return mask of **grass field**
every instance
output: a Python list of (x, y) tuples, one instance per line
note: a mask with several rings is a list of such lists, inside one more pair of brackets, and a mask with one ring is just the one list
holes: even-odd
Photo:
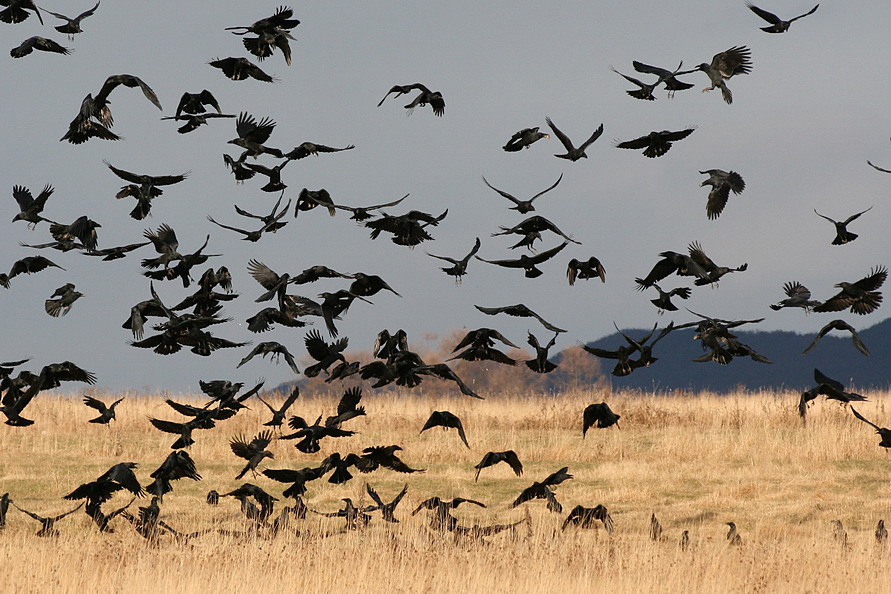
[[(804, 427), (796, 412), (797, 394), (678, 395), (612, 394), (591, 391), (551, 397), (504, 395), (479, 401), (461, 397), (420, 397), (414, 393), (365, 396), (366, 416), (347, 422), (355, 437), (322, 440), (322, 451), (310, 457), (295, 450), (290, 442), (272, 442), (275, 459), (263, 461), (261, 468), (303, 468), (334, 452), (358, 452), (366, 446), (400, 444), (404, 462), (428, 471), (407, 476), (383, 469), (337, 486), (323, 480), (310, 483), (304, 501), (315, 511), (336, 511), (343, 496), (369, 504), (363, 485), (367, 480), (388, 501), (408, 482), (409, 491), (396, 513), (399, 525), (384, 524), (377, 514), (365, 530), (342, 532), (343, 520), (310, 514), (296, 525), (297, 532), (270, 539), (242, 539), (213, 532), (182, 543), (164, 539), (153, 547), (118, 518), (115, 534), (101, 535), (82, 510), (60, 522), (58, 538), (36, 538), (37, 523), (11, 508), (0, 538), (4, 591), (116, 591), (498, 592), (785, 591), (814, 592), (887, 591), (891, 573), (888, 547), (878, 545), (873, 534), (880, 517), (891, 521), (891, 455), (878, 446), (878, 435), (835, 402), (816, 401)], [(37, 424), (27, 428), (0, 427), (0, 489), (25, 508), (47, 516), (75, 507), (60, 497), (120, 461), (135, 461), (143, 484), (170, 451), (173, 436), (159, 433), (146, 422), (149, 416), (178, 419), (160, 397), (130, 396), (118, 407), (118, 420), (108, 428), (86, 423), (93, 413), (75, 399), (42, 394), (27, 411)], [(230, 436), (257, 433), (268, 414), (255, 400), (249, 409), (209, 431), (197, 431), (191, 452), (203, 481), (180, 480), (162, 504), (161, 519), (182, 532), (217, 527), (238, 530), (244, 526), (237, 501), (224, 497), (216, 508), (204, 503), (210, 488), (224, 493), (244, 482), (233, 479), (244, 463), (228, 449)], [(479, 542), (461, 543), (429, 530), (425, 512), (410, 516), (420, 501), (432, 496), (478, 498), (489, 507), (455, 510), (462, 523), (501, 524), (531, 518), (530, 524)], [(555, 488), (564, 514), (550, 513), (541, 499), (510, 509), (519, 491), (564, 465), (576, 477)], [(565, 516), (574, 505), (606, 505), (615, 521), (615, 531), (559, 529)], [(621, 429), (590, 430), (586, 439), (581, 436), (581, 410), (588, 404), (604, 400), (621, 416)], [(503, 464), (484, 470), (475, 484), (473, 467), (488, 450), (515, 449), (525, 467), (519, 479)], [(453, 430), (418, 432), (432, 410), (451, 410), (463, 420), (471, 450), (464, 447)], [(336, 399), (301, 397), (290, 412), (310, 418), (334, 413)], [(867, 417), (887, 426), (886, 394), (869, 393), (870, 401), (856, 408)], [(284, 485), (248, 474), (245, 479), (280, 497)], [(725, 538), (728, 520), (738, 524), (744, 546), (730, 547)], [(665, 531), (662, 543), (649, 540), (650, 514), (656, 513)], [(832, 520), (841, 519), (849, 537), (846, 547), (833, 538)], [(691, 546), (684, 552), (678, 545), (682, 530), (689, 530)], [(107, 508), (129, 500), (119, 493)]]

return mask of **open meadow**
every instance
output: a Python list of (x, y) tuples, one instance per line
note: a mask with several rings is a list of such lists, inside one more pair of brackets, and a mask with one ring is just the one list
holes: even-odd
[[(370, 395), (362, 399), (368, 414), (345, 424), (356, 436), (324, 439), (318, 454), (301, 454), (290, 442), (274, 441), (260, 469), (314, 466), (332, 452), (358, 452), (370, 445), (401, 444), (403, 462), (427, 472), (409, 475), (382, 468), (338, 486), (321, 479), (308, 484), (304, 500), (311, 510), (336, 512), (344, 496), (367, 506), (366, 481), (388, 502), (407, 482), (409, 491), (396, 511), (397, 524), (384, 523), (377, 512), (365, 529), (345, 531), (343, 519), (310, 514), (274, 538), (238, 537), (246, 525), (235, 498), (223, 497), (217, 507), (205, 503), (209, 489), (226, 493), (244, 482), (255, 483), (280, 498), (285, 485), (248, 473), (241, 482), (233, 479), (245, 463), (229, 450), (230, 437), (257, 434), (269, 413), (255, 398), (243, 412), (208, 431), (197, 431), (190, 452), (203, 481), (179, 480), (162, 502), (160, 518), (180, 532), (214, 529), (182, 543), (165, 534), (152, 545), (120, 517), (113, 520), (114, 534), (101, 534), (82, 510), (58, 523), (59, 537), (37, 538), (38, 524), (11, 506), (0, 539), (4, 591), (277, 592), (591, 592), (789, 591), (810, 592), (886, 591), (891, 579), (890, 545), (878, 545), (874, 533), (878, 519), (891, 520), (891, 459), (873, 430), (836, 402), (819, 400), (811, 406), (806, 426), (799, 420), (795, 393), (663, 395), (577, 391), (555, 397), (506, 394), (478, 401), (462, 397), (417, 396), (417, 391)], [(49, 394), (33, 401), (34, 427), (0, 429), (0, 489), (23, 508), (45, 515), (60, 513), (77, 505), (60, 497), (119, 462), (133, 461), (143, 485), (168, 454), (174, 436), (156, 431), (147, 417), (178, 419), (161, 397), (126, 395), (110, 428), (86, 423), (93, 414), (78, 399)], [(464, 505), (453, 511), (463, 525), (505, 524), (530, 519), (514, 529), (475, 542), (430, 530), (427, 510), (411, 515), (421, 501), (433, 496), (479, 499), (487, 508)], [(550, 513), (541, 499), (510, 508), (520, 491), (565, 465), (574, 477), (554, 488), (564, 513)], [(616, 530), (561, 528), (566, 514), (576, 505), (608, 507)], [(586, 405), (605, 400), (621, 417), (621, 428), (591, 429), (583, 440), (581, 412)], [(453, 430), (418, 433), (432, 410), (450, 410), (462, 419), (471, 448), (465, 448)], [(504, 463), (483, 470), (477, 483), (474, 467), (486, 452), (515, 449), (525, 469), (519, 478)], [(311, 419), (336, 410), (335, 398), (300, 397), (289, 412)], [(870, 401), (856, 407), (865, 417), (888, 425), (887, 394), (868, 393)], [(650, 539), (650, 516), (655, 512), (664, 530), (661, 542)], [(728, 545), (726, 521), (738, 525), (743, 545)], [(834, 538), (832, 520), (841, 520), (847, 532), (847, 545)], [(118, 492), (107, 508), (124, 505), (130, 498)], [(678, 546), (683, 530), (689, 531), (690, 548)], [(149, 504), (145, 497), (130, 508)]]

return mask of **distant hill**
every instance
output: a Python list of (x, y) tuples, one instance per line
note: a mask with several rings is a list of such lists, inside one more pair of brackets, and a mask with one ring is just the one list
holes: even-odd
[[(872, 354), (868, 358), (854, 348), (848, 335), (836, 331), (824, 336), (813, 351), (802, 357), (801, 353), (810, 343), (816, 334), (805, 335), (786, 331), (767, 332), (734, 330), (740, 340), (771, 360), (773, 364), (757, 363), (749, 359), (736, 358), (728, 365), (723, 366), (713, 362), (699, 363), (691, 361), (703, 353), (699, 341), (692, 339), (693, 329), (673, 331), (654, 347), (654, 354), (659, 360), (648, 368), (639, 369), (624, 377), (608, 376), (615, 388), (635, 388), (648, 391), (699, 390), (726, 392), (742, 387), (749, 389), (801, 389), (813, 385), (813, 370), (815, 366), (829, 376), (846, 384), (850, 381), (859, 388), (888, 388), (891, 383), (891, 317), (859, 333)], [(586, 344), (600, 348), (614, 349), (625, 342), (621, 335), (615, 333)], [(650, 329), (633, 329), (624, 332), (633, 338), (645, 335)], [(606, 374), (612, 369), (611, 361), (603, 359), (602, 364)]]

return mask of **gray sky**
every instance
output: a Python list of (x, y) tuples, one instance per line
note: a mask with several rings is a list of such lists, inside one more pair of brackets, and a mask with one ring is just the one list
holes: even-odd
[[(697, 288), (684, 306), (722, 318), (766, 316), (760, 328), (813, 332), (834, 317), (844, 317), (859, 329), (885, 319), (884, 309), (866, 317), (769, 310), (787, 280), (800, 280), (820, 300), (832, 296), (835, 282), (857, 280), (888, 260), (886, 199), (891, 178), (866, 166), (866, 160), (891, 169), (887, 100), (891, 79), (872, 65), (887, 52), (891, 6), (826, 2), (783, 35), (762, 33), (763, 22), (740, 2), (625, 2), (613, 7), (587, 2), (331, 2), (296, 5), (292, 67), (277, 53), (259, 65), (281, 82), (232, 81), (205, 63), (217, 57), (247, 56), (239, 38), (222, 29), (272, 15), (279, 3), (131, 2), (105, 0), (73, 42), (50, 28), (60, 23), (50, 15), (0, 27), (5, 46), (11, 49), (31, 35), (46, 35), (75, 50), (70, 56), (37, 52), (21, 59), (3, 58), (3, 138), (0, 153), (6, 197), (0, 204), (2, 269), (35, 251), (17, 245), (50, 240), (45, 224), (36, 231), (8, 222), (17, 212), (11, 186), (24, 184), (36, 195), (47, 182), (56, 188), (44, 215), (66, 224), (85, 214), (100, 223), (100, 248), (141, 241), (142, 231), (168, 222), (179, 236), (181, 252), (194, 251), (210, 232), (208, 252), (225, 254), (195, 269), (195, 280), (208, 265), (229, 267), (240, 298), (224, 307), (233, 320), (213, 332), (230, 340), (279, 341), (302, 358), (304, 329), (283, 329), (252, 336), (243, 321), (264, 306), (253, 301), (263, 290), (245, 272), (248, 259), (257, 258), (281, 274), (320, 264), (345, 272), (379, 274), (405, 297), (384, 293), (354, 305), (337, 326), (355, 350), (368, 350), (378, 330), (404, 328), (412, 342), (457, 328), (496, 327), (519, 345), (529, 328), (546, 341), (546, 332), (528, 319), (484, 316), (472, 307), (524, 303), (558, 326), (571, 329), (558, 340), (557, 349), (603, 336), (620, 328), (693, 319), (686, 311), (659, 317), (648, 293), (635, 292), (633, 278), (646, 275), (663, 250), (683, 251), (696, 239), (718, 265), (750, 264), (747, 272), (729, 276), (716, 288)], [(200, 379), (267, 380), (270, 386), (292, 377), (288, 367), (257, 358), (236, 371), (235, 366), (251, 347), (219, 351), (206, 358), (184, 351), (167, 357), (126, 346), (132, 335), (120, 327), (132, 305), (149, 297), (149, 281), (140, 274), (139, 260), (155, 255), (149, 246), (115, 262), (48, 250), (41, 253), (67, 269), (17, 277), (0, 295), (1, 360), (32, 356), (32, 368), (67, 359), (97, 374), (102, 388), (193, 390)], [(340, 212), (333, 219), (319, 209), (288, 219), (288, 226), (252, 245), (206, 221), (208, 213), (221, 223), (250, 228), (231, 205), (266, 213), (278, 195), (261, 192), (258, 178), (238, 186), (223, 164), (221, 153), (236, 154), (234, 120), (218, 120), (185, 136), (159, 117), (172, 114), (183, 92), (213, 91), (225, 113), (244, 111), (279, 123), (268, 144), (286, 151), (306, 140), (356, 150), (292, 162), (283, 171), (288, 201), (303, 188), (328, 190), (337, 203), (363, 206), (412, 195), (390, 214), (416, 209), (449, 215), (432, 233), (435, 239), (412, 250), (370, 235)], [(461, 257), (480, 236), (484, 259), (518, 258), (507, 237), (489, 237), (501, 225), (512, 226), (524, 219), (479, 178), (520, 197), (530, 197), (564, 173), (562, 184), (536, 202), (537, 211), (584, 245), (570, 245), (535, 278), (474, 260), (460, 287), (425, 252)], [(737, 44), (752, 48), (753, 73), (729, 80), (735, 103), (726, 105), (701, 72), (684, 77), (697, 88), (649, 103), (625, 95), (632, 87), (609, 68), (634, 76), (631, 60), (688, 69)], [(96, 93), (108, 75), (136, 74), (156, 91), (165, 109), (162, 114), (135, 89), (120, 87), (110, 95), (119, 142), (92, 140), (80, 147), (59, 141), (87, 93)], [(193, 171), (187, 181), (164, 190), (144, 222), (128, 217), (134, 200), (113, 198), (123, 183), (102, 164), (103, 158), (128, 171), (158, 175)], [(563, 150), (555, 137), (516, 154), (500, 149), (514, 131), (530, 126), (544, 126), (547, 115), (578, 144), (603, 122), (605, 132), (576, 164), (551, 156)], [(734, 169), (747, 184), (714, 222), (706, 219), (702, 169)], [(404, 97), (375, 106), (391, 85), (421, 82), (445, 95), (445, 118), (434, 118), (428, 106), (406, 118)], [(613, 147), (614, 141), (693, 124), (696, 131), (657, 160)], [(43, 311), (43, 300), (67, 281), (86, 294), (65, 318), (53, 319)], [(566, 263), (595, 255), (605, 264), (608, 282), (565, 282)], [(848, 246), (830, 246), (835, 230), (812, 210), (840, 219), (876, 205), (850, 227), (862, 237)], [(808, 11), (813, 4), (777, 0), (759, 5), (786, 18)], [(177, 282), (155, 283), (159, 294), (170, 305), (189, 293)], [(325, 281), (291, 290), (310, 297), (346, 286), (343, 282)], [(49, 8), (75, 14), (93, 5), (88, 0)], [(669, 277), (662, 288), (691, 284), (687, 278)], [(548, 237), (538, 249), (559, 245)]]

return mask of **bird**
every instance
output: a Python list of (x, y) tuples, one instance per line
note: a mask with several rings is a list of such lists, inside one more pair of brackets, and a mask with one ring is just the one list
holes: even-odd
[(365, 407), (359, 406), (362, 396), (362, 389), (358, 385), (345, 390), (338, 403), (335, 415), (326, 417), (324, 421), (324, 426), (329, 428), (340, 429), (342, 424), (351, 419), (361, 416), (365, 416)]
[(0, 496), (0, 529), (4, 528), (6, 524), (6, 518), (10, 501), (9, 494), (8, 492)]
[(461, 284), (463, 277), (466, 273), (468, 264), (471, 257), (475, 256), (481, 246), (480, 239), (477, 237), (474, 245), (470, 252), (460, 260), (445, 256), (441, 256), (428, 253), (426, 255), (451, 263), (452, 266), (441, 268), (447, 275), (455, 277), (455, 284)]
[(843, 221), (836, 221), (826, 216), (821, 214), (814, 209), (814, 212), (819, 216), (829, 221), (834, 224), (836, 231), (836, 236), (831, 243), (833, 245), (844, 245), (856, 239), (859, 235), (847, 231), (847, 225), (859, 217), (873, 208), (872, 205), (871, 207), (863, 211), (853, 214)]
[(519, 259), (487, 260), (476, 256), (474, 257), (484, 262), (504, 267), (513, 268), (523, 268), (525, 278), (537, 278), (544, 273), (536, 266), (555, 256), (569, 244), (565, 240), (561, 245), (539, 253), (532, 256), (522, 254)]
[(651, 286), (657, 290), (659, 294), (658, 298), (650, 300), (658, 309), (660, 313), (667, 311), (676, 311), (678, 310), (677, 306), (672, 303), (670, 299), (675, 295), (685, 300), (689, 298), (691, 294), (691, 289), (687, 287), (679, 287), (672, 289), (668, 292), (664, 291), (654, 282)]
[[(241, 510), (247, 519), (255, 523), (257, 527), (264, 526), (268, 518), (272, 515), (274, 508), (274, 502), (279, 500), (268, 493), (259, 486), (249, 483), (245, 483), (234, 490), (221, 496), (230, 496), (238, 500), (241, 504)], [(252, 498), (261, 506), (258, 508), (247, 499)]]
[(502, 147), (505, 152), (517, 152), (523, 149), (527, 149), (535, 142), (543, 138), (549, 139), (550, 135), (540, 131), (539, 126), (522, 129), (512, 135), (511, 139)]
[(891, 448), (891, 429), (880, 427), (865, 418), (860, 414), (852, 406), (851, 410), (855, 417), (858, 419), (874, 428), (881, 438), (879, 445), (885, 448)]
[(404, 106), (409, 116), (416, 107), (430, 104), (435, 116), (442, 117), (444, 114), (445, 103), (441, 92), (437, 91), (430, 91), (430, 89), (421, 83), (415, 83), (407, 85), (394, 85), (378, 104), (379, 108), (391, 93), (395, 93), (397, 98), (401, 95), (416, 90), (421, 91), (410, 103)]
[(708, 174), (709, 178), (700, 183), (700, 187), (707, 185), (711, 186), (707, 201), (706, 209), (708, 218), (713, 220), (718, 218), (726, 205), (731, 191), (735, 194), (739, 194), (745, 189), (745, 183), (743, 179), (737, 172), (718, 169), (708, 169), (710, 170), (700, 171), (700, 174)]
[(733, 268), (722, 266), (717, 266), (705, 253), (698, 241), (695, 241), (688, 245), (688, 252), (690, 257), (700, 268), (705, 274), (694, 280), (694, 284), (698, 286), (704, 286), (718, 282), (724, 275), (734, 272), (742, 272), (747, 270), (747, 263), (743, 263), (737, 267)]
[(668, 97), (672, 98), (677, 91), (691, 88), (695, 85), (681, 81), (676, 78), (678, 71), (672, 71), (659, 67), (646, 64), (635, 60), (631, 64), (637, 72), (649, 74), (653, 74), (659, 77), (659, 82), (665, 83), (665, 87), (668, 92)]
[(527, 331), (528, 335), (527, 342), (535, 351), (535, 358), (523, 362), (528, 368), (537, 373), (549, 373), (558, 367), (558, 365), (548, 360), (549, 349), (555, 345), (559, 333), (555, 332), (554, 336), (543, 348), (537, 338), (531, 332)]
[(365, 221), (372, 217), (371, 211), (383, 208), (397, 205), (409, 196), (409, 194), (405, 194), (402, 198), (386, 203), (362, 207), (355, 207), (331, 203), (330, 206), (335, 209), (339, 209), (346, 210), (352, 213), (350, 219), (360, 222)]
[(383, 467), (402, 473), (412, 473), (425, 472), (425, 470), (412, 468), (403, 462), (395, 452), (404, 450), (399, 445), (391, 445), (389, 446), (373, 446), (365, 448), (356, 463), (356, 467), (363, 473), (369, 473)]
[(481, 312), (487, 315), (496, 315), (500, 313), (504, 313), (510, 316), (519, 317), (533, 318), (539, 321), (545, 329), (559, 334), (566, 332), (566, 330), (556, 327), (545, 320), (539, 315), (523, 304), (518, 304), (514, 305), (497, 307), (484, 307), (476, 305), (474, 307)]
[(567, 279), (570, 286), (574, 286), (576, 279), (588, 280), (586, 279), (599, 278), (604, 284), (606, 273), (605, 268), (599, 259), (592, 255), (587, 261), (580, 261), (574, 258), (569, 261), (567, 269)]
[(229, 141), (228, 144), (233, 144), (246, 149), (239, 160), (243, 161), (247, 155), (255, 159), (262, 154), (266, 153), (278, 158), (283, 158), (283, 154), (280, 149), (264, 146), (276, 126), (276, 122), (269, 117), (265, 117), (259, 121), (253, 116), (241, 111), (236, 121), (236, 131), (238, 137)]
[(454, 353), (463, 350), (448, 360), (461, 359), (470, 361), (485, 360), (490, 360), (507, 365), (514, 365), (515, 361), (494, 347), (496, 340), (508, 346), (518, 349), (520, 348), (510, 341), (498, 331), (490, 328), (480, 328), (468, 331), (451, 352)]
[(305, 368), (303, 373), (307, 377), (315, 377), (323, 370), (327, 371), (335, 363), (339, 361), (346, 362), (343, 352), (348, 347), (348, 338), (344, 337), (337, 341), (330, 344), (325, 342), (322, 338), (318, 330), (312, 330), (306, 336), (304, 341), (308, 354), (318, 362)]
[(260, 396), (256, 396), (270, 411), (273, 414), (272, 419), (262, 424), (265, 426), (276, 427), (280, 427), (283, 423), (287, 411), (293, 404), (299, 396), (300, 392), (298, 386), (295, 386), (280, 408), (276, 409)]
[(66, 55), (70, 54), (72, 50), (61, 45), (53, 40), (39, 36), (32, 36), (24, 41), (18, 46), (10, 50), (10, 55), (14, 58), (20, 58), (30, 54), (35, 50)]
[(878, 544), (883, 545), (887, 542), (888, 536), (888, 531), (885, 527), (884, 519), (880, 519), (877, 524), (875, 532), (875, 537)]
[(822, 302), (811, 300), (811, 291), (797, 281), (784, 282), (783, 288), (787, 298), (780, 301), (776, 304), (771, 304), (769, 307), (775, 311), (788, 307), (798, 307), (804, 309), (806, 313)]
[(690, 135), (696, 129), (692, 127), (677, 131), (661, 130), (663, 131), (653, 131), (645, 135), (631, 140), (618, 142), (614, 145), (618, 148), (638, 150), (636, 149), (644, 149), (643, 154), (649, 158), (655, 158), (664, 155), (670, 150), (672, 143), (683, 139)]
[(555, 188), (563, 178), (562, 172), (555, 183), (526, 200), (521, 200), (506, 192), (494, 187), (483, 176), (482, 178), (485, 184), (490, 188), (514, 204), (510, 209), (518, 211), (521, 214), (526, 214), (535, 210), (533, 203), (539, 197)]
[(603, 131), (603, 123), (598, 127), (586, 141), (576, 148), (568, 137), (561, 131), (556, 126), (549, 117), (546, 117), (546, 122), (563, 145), (567, 152), (564, 154), (555, 154), (556, 157), (569, 160), (574, 162), (582, 158), (587, 158), (585, 151), (590, 145), (600, 137)]
[(651, 541), (658, 542), (664, 540), (663, 534), (663, 530), (661, 524), (653, 512), (651, 515), (650, 534)]
[[(177, 129), (177, 133), (184, 134), (194, 131), (202, 125), (208, 124), (208, 119), (225, 118), (236, 118), (236, 114), (208, 113), (200, 113), (198, 114), (189, 114), (177, 116), (166, 116), (161, 118), (162, 121), (170, 120), (179, 121), (184, 121), (185, 123)], [(226, 156), (224, 154), (224, 161)]]
[(10, 286), (10, 281), (15, 277), (21, 274), (33, 274), (44, 270), (49, 267), (55, 267), (65, 271), (65, 269), (42, 256), (28, 256), (17, 261), (12, 265), (8, 274), (0, 273), (0, 286), (8, 289)]
[(732, 104), (732, 94), (724, 81), (736, 75), (750, 73), (752, 68), (750, 48), (744, 46), (736, 46), (714, 55), (710, 63), (703, 63), (690, 71), (676, 73), (679, 75), (702, 70), (709, 78), (712, 85), (702, 90), (703, 92), (712, 90), (720, 87), (724, 101), (728, 104)]
[(729, 528), (726, 538), (729, 544), (735, 546), (742, 545), (742, 538), (738, 532), (736, 524), (733, 522), (727, 522), (726, 524)]
[(435, 530), (439, 531), (446, 530), (453, 531), (458, 524), (458, 520), (450, 514), (450, 510), (458, 508), (463, 503), (473, 504), (483, 508), (488, 507), (483, 503), (476, 500), (459, 497), (449, 500), (442, 500), (439, 496), (434, 496), (423, 501), (419, 505), (411, 514), (413, 516), (420, 512), (423, 508), (431, 511), (430, 518), (430, 527)]
[(36, 228), (37, 224), (44, 221), (52, 222), (39, 215), (44, 209), (47, 201), (54, 191), (53, 185), (47, 184), (36, 198), (33, 197), (31, 192), (28, 188), (18, 185), (14, 185), (12, 190), (13, 196), (19, 206), (20, 212), (11, 220), (14, 222), (21, 220), (27, 222), (32, 229)]
[(587, 508), (581, 505), (578, 505), (571, 510), (561, 527), (561, 530), (565, 530), (570, 524), (582, 528), (592, 528), (596, 527), (595, 521), (600, 521), (608, 533), (612, 533), (614, 529), (613, 520), (606, 507), (602, 505), (598, 505), (593, 508)]
[[(280, 6), (274, 15), (255, 22), (250, 26), (229, 27), (225, 28), (237, 35), (245, 36), (242, 41), (245, 48), (261, 61), (272, 55), (273, 51), (276, 47), (282, 51), (286, 64), (291, 66), (291, 50), (288, 40), (294, 40), (289, 30), (299, 25), (300, 21), (293, 18), (293, 11), (290, 7)], [(257, 35), (257, 37), (245, 37), (249, 33)]]
[(236, 367), (237, 369), (251, 360), (254, 356), (259, 355), (264, 358), (268, 355), (271, 355), (271, 359), (277, 364), (282, 356), (296, 375), (300, 373), (293, 355), (289, 352), (285, 346), (277, 342), (271, 341), (258, 343), (247, 356), (243, 358)]
[(342, 148), (337, 148), (331, 147), (321, 144), (309, 142), (303, 142), (283, 156), (289, 160), (299, 160), (311, 155), (316, 156), (320, 153), (329, 153), (345, 151), (355, 148), (352, 144)]
[(147, 245), (152, 242), (139, 242), (136, 243), (108, 248), (89, 250), (85, 250), (80, 253), (85, 255), (102, 257), (103, 261), (112, 261), (126, 257), (126, 254)]
[(314, 513), (328, 517), (343, 517), (346, 521), (346, 530), (356, 530), (366, 526), (372, 517), (367, 512), (376, 510), (377, 508), (373, 506), (360, 507), (356, 507), (350, 498), (341, 498), (344, 503), (344, 507), (336, 512), (330, 513), (318, 512), (313, 510)]
[(598, 428), (606, 428), (615, 425), (619, 428), (618, 422), (621, 416), (614, 413), (606, 403), (604, 402), (597, 404), (592, 404), (586, 407), (583, 412), (583, 439), (586, 435), (588, 429), (594, 426)]
[(82, 111), (86, 111), (90, 117), (97, 119), (102, 126), (111, 127), (114, 122), (111, 112), (108, 106), (110, 93), (120, 85), (130, 88), (139, 88), (147, 99), (161, 111), (162, 106), (154, 90), (139, 77), (128, 74), (119, 74), (107, 77), (99, 91), (95, 97), (87, 96), (82, 105)]
[(74, 302), (84, 295), (77, 291), (73, 283), (68, 283), (56, 289), (49, 299), (45, 299), (45, 310), (51, 317), (58, 317), (66, 315), (70, 310)]
[(564, 467), (553, 473), (540, 482), (535, 482), (529, 487), (523, 490), (511, 505), (512, 508), (516, 507), (525, 502), (535, 499), (546, 499), (548, 510), (557, 513), (562, 513), (562, 506), (557, 500), (551, 488), (556, 486), (567, 480), (572, 479), (574, 476), (568, 473), (568, 467)]
[(262, 474), (275, 481), (285, 483), (291, 484), (283, 493), (283, 497), (292, 497), (296, 499), (306, 493), (306, 483), (320, 478), (328, 471), (322, 466), (316, 467), (305, 467), (301, 470), (279, 469), (266, 469), (262, 471)]
[(385, 504), (376, 491), (370, 485), (366, 483), (366, 490), (369, 496), (375, 503), (382, 514), (384, 521), (391, 523), (397, 523), (400, 521), (394, 516), (395, 509), (407, 492), (408, 488), (407, 483), (403, 488), (396, 496), (393, 500)]
[(37, 16), (41, 24), (44, 24), (39, 10), (32, 0), (4, 0), (0, 2), (0, 6), (7, 6), (4, 10), (0, 11), (0, 21), (11, 24), (21, 23), (31, 15), (27, 10), (33, 10)]
[(325, 437), (348, 437), (354, 435), (355, 431), (340, 429), (339, 427), (329, 426), (321, 424), (322, 418), (321, 414), (311, 426), (303, 417), (294, 415), (290, 418), (288, 422), (289, 427), (295, 431), (294, 433), (280, 436), (281, 440), (301, 439), (294, 447), (304, 453), (310, 454), (318, 452), (320, 449), (319, 441)]
[(217, 58), (208, 63), (210, 65), (221, 70), (225, 76), (232, 80), (239, 81), (251, 78), (264, 82), (273, 83), (278, 81), (275, 77), (271, 76), (245, 58), (228, 57), (221, 59)]
[(142, 220), (150, 213), (152, 200), (163, 193), (162, 186), (177, 184), (185, 180), (191, 174), (190, 170), (180, 174), (155, 176), (132, 173), (116, 167), (106, 160), (102, 160), (104, 164), (118, 177), (131, 183), (122, 187), (115, 197), (119, 199), (130, 196), (137, 199), (137, 204), (129, 215), (136, 220)]
[(387, 290), (399, 297), (402, 296), (393, 289), (379, 276), (357, 272), (345, 277), (354, 279), (348, 289), (349, 293), (356, 297), (369, 297), (374, 295), (383, 290)]
[(83, 32), (80, 24), (83, 19), (93, 15), (100, 5), (98, 1), (92, 8), (81, 13), (73, 18), (44, 9), (44, 11), (53, 16), (66, 22), (65, 24), (54, 27), (58, 32), (67, 34), (69, 39), (73, 39), (75, 34)]
[(434, 411), (430, 416), (421, 430), (419, 434), (433, 427), (440, 426), (445, 430), (449, 428), (455, 428), (460, 438), (467, 448), (470, 448), (461, 420), (455, 415), (448, 411)]
[(98, 236), (96, 230), (102, 226), (86, 216), (80, 216), (71, 223), (67, 225), (53, 222), (50, 226), (50, 233), (56, 241), (70, 241), (79, 240), (86, 250), (95, 250), (98, 244)]
[(54, 527), (57, 522), (80, 509), (84, 504), (82, 503), (75, 508), (71, 510), (55, 516), (49, 517), (43, 517), (20, 507), (15, 502), (11, 502), (13, 506), (21, 512), (27, 515), (41, 523), (41, 528), (35, 535), (45, 537), (51, 537), (58, 536), (60, 532)]
[(149, 475), (154, 481), (145, 487), (145, 491), (158, 497), (161, 502), (165, 494), (173, 490), (171, 481), (187, 478), (196, 481), (203, 479), (196, 469), (195, 462), (185, 450), (175, 450), (169, 454), (158, 468)]
[(247, 460), (245, 467), (236, 475), (235, 480), (239, 480), (250, 470), (256, 475), (256, 469), (260, 462), (267, 457), (275, 459), (274, 454), (266, 449), (273, 439), (271, 431), (267, 430), (258, 434), (249, 442), (242, 436), (238, 436), (230, 440), (230, 447), (233, 453), (237, 456)]
[(863, 342), (855, 330), (851, 325), (840, 319), (837, 319), (830, 322), (820, 329), (817, 335), (807, 348), (801, 353), (804, 355), (811, 351), (817, 345), (818, 341), (830, 331), (835, 330), (848, 331), (851, 335), (851, 339), (855, 347), (865, 356), (870, 356), (869, 350)]
[(425, 241), (434, 239), (425, 229), (429, 226), (436, 226), (449, 214), (447, 209), (437, 217), (414, 209), (402, 215), (391, 215), (384, 213), (377, 219), (364, 222), (364, 226), (373, 230), (370, 235), (371, 239), (375, 239), (384, 231), (393, 234), (391, 241), (398, 245), (413, 247)]
[(98, 411), (99, 415), (98, 417), (89, 420), (90, 423), (104, 424), (107, 426), (111, 420), (116, 419), (115, 407), (125, 398), (123, 397), (116, 400), (109, 405), (95, 398), (85, 395), (83, 401), (85, 405)]
[(805, 13), (788, 20), (783, 20), (774, 14), (758, 7), (750, 2), (746, 2), (746, 6), (757, 15), (770, 24), (770, 26), (761, 28), (761, 30), (770, 33), (783, 33), (788, 30), (792, 22), (814, 13), (818, 9), (819, 4), (815, 5), (812, 9)]
[(815, 368), (813, 374), (817, 386), (802, 392), (799, 403), (799, 413), (803, 421), (806, 414), (807, 402), (814, 400), (817, 396), (822, 394), (828, 399), (836, 400), (845, 405), (853, 401), (868, 401), (867, 397), (860, 394), (846, 391), (844, 385), (840, 382), (829, 377), (822, 373), (819, 369)]
[(480, 462), (476, 466), (475, 482), (478, 481), (479, 476), (482, 469), (492, 466), (501, 462), (507, 463), (508, 465), (518, 477), (523, 475), (523, 467), (514, 449), (500, 452), (491, 452), (486, 453)]
[(662, 81), (661, 79), (657, 79), (654, 83), (650, 84), (645, 83), (638, 79), (624, 74), (620, 72), (613, 67), (609, 67), (612, 71), (619, 75), (632, 84), (638, 87), (637, 89), (626, 91), (628, 95), (638, 99), (652, 101), (657, 98), (652, 94), (655, 89)]
[(879, 289), (887, 279), (888, 271), (883, 265), (872, 269), (868, 276), (852, 283), (842, 282), (834, 286), (842, 290), (821, 304), (814, 307), (813, 311), (818, 313), (840, 311), (850, 308), (851, 312), (860, 315), (866, 315), (873, 312), (880, 306), (883, 297)]

